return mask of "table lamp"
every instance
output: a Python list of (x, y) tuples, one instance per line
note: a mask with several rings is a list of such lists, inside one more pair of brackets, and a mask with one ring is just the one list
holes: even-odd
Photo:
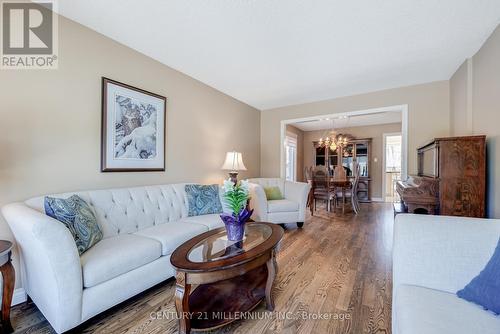
[(225, 161), (222, 167), (222, 170), (228, 170), (231, 181), (232, 181), (236, 184), (237, 183), (237, 179), (238, 171), (242, 170), (246, 172), (247, 169), (244, 164), (242, 158), (242, 154), (239, 152), (231, 151), (233, 152), (227, 152), (226, 155)]

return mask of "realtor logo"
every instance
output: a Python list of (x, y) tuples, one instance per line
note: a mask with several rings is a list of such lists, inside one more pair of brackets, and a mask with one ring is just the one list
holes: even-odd
[(1, 65), (1, 69), (57, 69), (57, 16), (53, 13), (54, 7), (54, 1), (47, 0), (42, 2), (20, 1), (2, 1), (1, 10), (2, 46)]

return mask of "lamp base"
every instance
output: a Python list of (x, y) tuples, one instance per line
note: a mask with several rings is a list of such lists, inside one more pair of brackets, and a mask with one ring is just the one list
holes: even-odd
[(237, 180), (238, 172), (229, 172), (229, 175), (231, 180), (235, 185), (237, 184)]

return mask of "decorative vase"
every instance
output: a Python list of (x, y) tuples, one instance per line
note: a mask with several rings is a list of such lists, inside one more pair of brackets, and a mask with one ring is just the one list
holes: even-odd
[(238, 215), (224, 213), (220, 215), (221, 218), (225, 225), (228, 240), (233, 241), (239, 241), (243, 240), (245, 228), (244, 224), (245, 224), (247, 220), (252, 216), (253, 210), (248, 211), (245, 207)]

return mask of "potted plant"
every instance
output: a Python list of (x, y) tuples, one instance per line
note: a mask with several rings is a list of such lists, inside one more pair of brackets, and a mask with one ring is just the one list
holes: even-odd
[(254, 210), (247, 210), (246, 205), (249, 198), (249, 186), (248, 181), (241, 181), (236, 184), (230, 179), (224, 181), (223, 189), (224, 191), (224, 197), (232, 213), (222, 213), (220, 216), (225, 225), (227, 233), (228, 240), (233, 241), (239, 241), (243, 240), (244, 232), (244, 225), (251, 216)]

